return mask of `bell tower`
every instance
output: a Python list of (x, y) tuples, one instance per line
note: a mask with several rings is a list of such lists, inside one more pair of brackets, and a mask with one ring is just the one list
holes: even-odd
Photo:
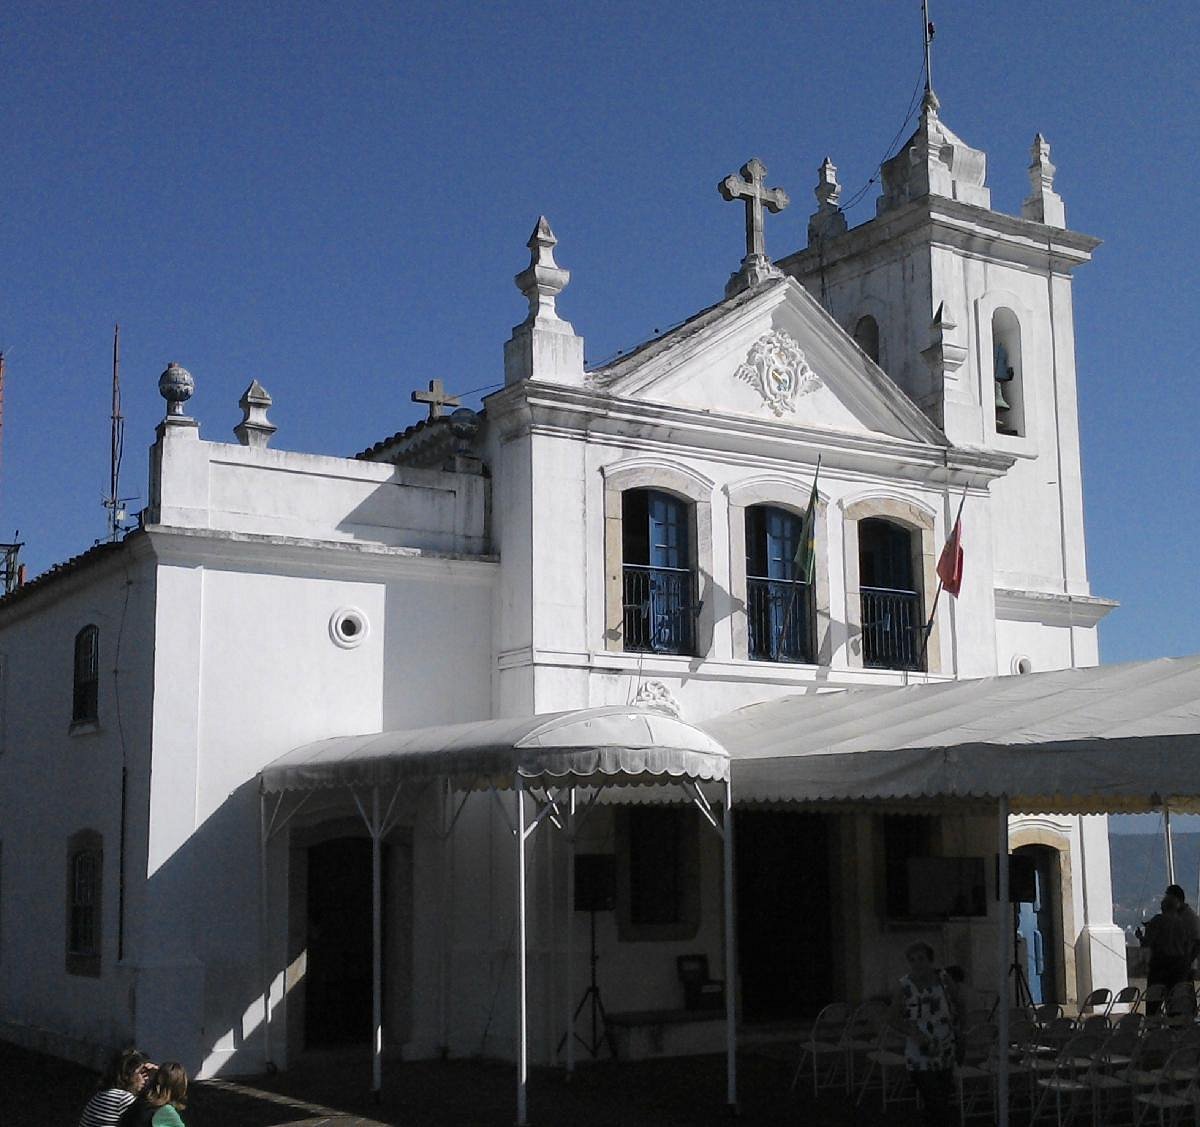
[[(809, 223), (807, 247), (777, 263), (816, 296), (860, 346), (957, 445), (987, 448), (1012, 456), (1013, 466), (991, 489), (991, 533), (998, 620), (1010, 604), (1019, 618), (1067, 627), (1070, 645), (1033, 663), (1034, 669), (1093, 664), (1097, 659), (1094, 625), (1112, 605), (1089, 596), (1085, 560), (1071, 283), (1073, 269), (1088, 261), (1100, 240), (1067, 230), (1063, 202), (1055, 190), (1048, 144), (1040, 134), (1034, 139), (1030, 166), (1031, 192), (1016, 216), (992, 210), (985, 153), (968, 145), (941, 120), (938, 97), (927, 87), (917, 130), (882, 168), (882, 190), (873, 220), (849, 229), (838, 205), (841, 190), (833, 163), (826, 157), (815, 192), (819, 204)], [(1000, 652), (998, 672), (1008, 672), (1006, 654)], [(1038, 608), (1058, 608), (1047, 618)]]

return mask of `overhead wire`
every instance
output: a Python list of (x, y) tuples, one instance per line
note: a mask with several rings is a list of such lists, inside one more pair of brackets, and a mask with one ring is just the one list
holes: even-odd
[(893, 151), (909, 125), (922, 99), (926, 71), (923, 57), (918, 75), (904, 119), (886, 148), (883, 156), (876, 166), (872, 174), (863, 186), (853, 194), (846, 203), (839, 205), (839, 210), (844, 213), (858, 204), (870, 189), (878, 180), (884, 163), (894, 155)]

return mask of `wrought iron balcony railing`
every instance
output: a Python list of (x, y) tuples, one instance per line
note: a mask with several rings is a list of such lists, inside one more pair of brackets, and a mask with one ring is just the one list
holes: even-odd
[(924, 624), (921, 611), (921, 596), (916, 592), (882, 588), (860, 587), (863, 660), (865, 666), (877, 668), (919, 670), (924, 668), (923, 639)]
[(812, 621), (809, 584), (802, 581), (775, 580), (758, 577), (747, 577), (747, 609), (749, 656), (753, 660), (805, 663), (814, 662)]
[(625, 650), (675, 654), (693, 654), (695, 645), (696, 588), (694, 571), (687, 569), (625, 564), (624, 569), (623, 608), (624, 646)]

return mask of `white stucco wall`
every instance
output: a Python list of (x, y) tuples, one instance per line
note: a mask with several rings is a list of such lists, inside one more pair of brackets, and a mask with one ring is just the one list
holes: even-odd
[[(127, 1042), (135, 1028), (135, 972), (143, 957), (135, 924), (141, 906), (146, 834), (145, 795), (149, 758), (154, 571), (143, 540), (109, 552), (57, 580), (53, 589), (30, 589), (0, 617), (0, 659), (3, 663), (0, 780), (0, 1035), (50, 1051), (99, 1064), (97, 1047)], [(102, 835), (103, 854), (99, 976), (69, 974), (66, 969), (67, 928), (68, 838), (86, 828)], [(88, 623), (99, 627), (99, 722), (71, 731), (74, 639)], [(121, 796), (123, 767), (127, 785), (123, 958), (119, 958), (121, 859)]]

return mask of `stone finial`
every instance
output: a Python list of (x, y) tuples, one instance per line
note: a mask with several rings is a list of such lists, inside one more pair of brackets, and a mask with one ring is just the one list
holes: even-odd
[(990, 191), (986, 186), (986, 153), (970, 146), (946, 126), (939, 118), (940, 103), (933, 89), (927, 88), (923, 99), (921, 117), (916, 130), (897, 154), (883, 163), (881, 170), (883, 191), (875, 206), (879, 215), (927, 195), (940, 196), (984, 208), (991, 208)]
[(936, 378), (942, 378), (957, 371), (966, 360), (968, 349), (958, 331), (957, 323), (943, 301), (939, 305), (930, 323), (930, 346), (920, 352)]
[(583, 339), (576, 335), (571, 324), (558, 316), (555, 300), (569, 282), (570, 273), (555, 263), (553, 248), (558, 243), (545, 216), (540, 216), (527, 245), (531, 252), (530, 266), (515, 276), (514, 282), (529, 301), (529, 311), (525, 320), (513, 329), (512, 337), (505, 345), (505, 383), (510, 384), (529, 379), (545, 380), (559, 383), (583, 384)]
[(763, 208), (774, 214), (787, 207), (790, 201), (785, 189), (765, 187), (767, 168), (759, 159), (753, 158), (741, 167), (739, 174), (731, 174), (718, 183), (718, 192), (728, 202), (745, 201), (746, 254), (742, 261), (740, 269), (732, 274), (725, 288), (725, 296), (729, 297), (770, 278), (783, 276), (766, 255), (763, 228)]
[(243, 419), (233, 430), (240, 444), (253, 447), (266, 448), (277, 429), (267, 418), (267, 409), (272, 405), (272, 398), (255, 378), (238, 401), (243, 411)]
[(837, 168), (827, 155), (819, 169), (819, 178), (814, 193), (818, 202), (818, 210), (809, 218), (808, 229), (808, 240), (810, 245), (822, 239), (836, 236), (847, 231), (847, 221), (839, 205), (842, 188), (837, 179)]
[(1031, 183), (1031, 195), (1022, 204), (1022, 217), (1056, 227), (1065, 228), (1065, 205), (1053, 187), (1056, 168), (1050, 159), (1050, 145), (1039, 132), (1035, 137), (1032, 145), (1029, 172)]
[(168, 403), (167, 412), (169, 416), (184, 416), (183, 404), (194, 394), (194, 380), (190, 372), (174, 361), (170, 361), (167, 367), (159, 377), (158, 386), (160, 394)]
[(198, 428), (196, 421), (184, 413), (184, 405), (194, 392), (195, 383), (191, 374), (178, 363), (171, 361), (159, 377), (158, 386), (160, 394), (167, 402), (167, 413), (158, 430), (161, 434), (163, 427), (184, 428)]
[(479, 474), (482, 470), (482, 462), (475, 452), (473, 445), (481, 426), (481, 420), (478, 414), (469, 408), (459, 406), (448, 416), (448, 426), (454, 440), (453, 453), (450, 459), (444, 464), (443, 468), (453, 472)]
[(553, 249), (558, 240), (553, 233), (545, 216), (539, 218), (527, 245), (531, 252), (530, 266), (514, 277), (515, 283), (529, 301), (529, 313), (525, 324), (546, 321), (560, 321), (556, 309), (556, 298), (569, 283), (570, 273), (558, 266), (554, 259)]

